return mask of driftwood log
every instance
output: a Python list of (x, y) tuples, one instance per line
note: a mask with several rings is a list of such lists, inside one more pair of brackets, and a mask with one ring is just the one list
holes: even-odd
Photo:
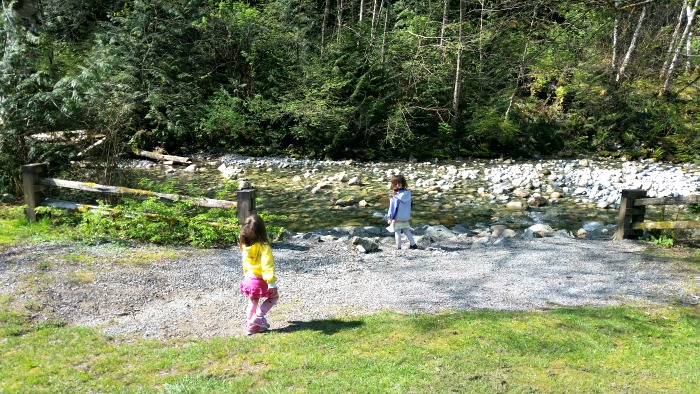
[(135, 155), (148, 158), (153, 160), (160, 161), (170, 161), (175, 163), (186, 164), (191, 164), (192, 162), (190, 158), (186, 157), (177, 156), (162, 154), (154, 152), (149, 151), (141, 150), (137, 148), (133, 148), (132, 151)]
[(75, 144), (88, 139), (97, 139), (104, 138), (105, 134), (91, 134), (85, 130), (75, 130), (71, 131), (59, 131), (39, 133), (29, 135), (29, 138), (36, 141), (69, 144)]

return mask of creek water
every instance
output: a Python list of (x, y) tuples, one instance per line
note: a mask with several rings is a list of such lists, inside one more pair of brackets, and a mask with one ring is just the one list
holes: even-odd
[[(535, 162), (471, 161), (369, 163), (355, 162), (326, 162), (269, 158), (260, 159), (230, 158), (200, 158), (195, 161), (197, 170), (184, 172), (184, 167), (147, 164), (126, 166), (124, 170), (128, 172), (134, 188), (136, 179), (143, 178), (158, 182), (173, 182), (177, 190), (185, 194), (189, 184), (204, 191), (205, 197), (236, 200), (235, 190), (224, 192), (225, 178), (218, 168), (222, 162), (235, 171), (234, 182), (249, 182), (256, 190), (258, 211), (276, 215), (273, 224), (298, 232), (303, 232), (340, 226), (385, 226), (384, 216), (389, 202), (389, 180), (393, 173), (400, 172), (406, 176), (414, 199), (411, 224), (415, 227), (425, 224), (446, 226), (450, 228), (460, 225), (469, 229), (501, 224), (513, 229), (523, 229), (537, 223), (547, 224), (555, 229), (575, 232), (587, 223), (595, 222), (607, 226), (615, 226), (618, 211), (615, 203), (602, 209), (592, 200), (571, 195), (573, 189), (562, 182), (552, 182), (544, 178), (541, 185), (527, 186), (534, 193), (563, 189), (563, 196), (540, 207), (527, 206), (526, 198), (517, 198), (507, 193), (505, 197), (488, 192), (494, 189), (494, 172), (501, 171), (506, 167), (534, 168)], [(505, 203), (522, 199), (523, 209), (508, 209)], [(347, 181), (356, 177), (360, 184), (350, 185)]]

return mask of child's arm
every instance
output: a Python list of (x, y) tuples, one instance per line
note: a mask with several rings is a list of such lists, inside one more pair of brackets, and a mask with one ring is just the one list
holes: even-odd
[(264, 280), (268, 283), (268, 287), (272, 289), (277, 287), (276, 282), (275, 270), (275, 266), (271, 248), (269, 244), (263, 244), (261, 247), (261, 259), (262, 275)]

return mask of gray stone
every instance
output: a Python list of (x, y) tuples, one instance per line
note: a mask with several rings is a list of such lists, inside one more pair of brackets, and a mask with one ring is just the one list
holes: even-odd
[(345, 207), (350, 206), (355, 204), (355, 202), (354, 197), (350, 196), (344, 196), (334, 202), (336, 206)]
[(363, 253), (370, 253), (379, 250), (379, 245), (374, 241), (366, 238), (356, 237), (351, 238), (351, 243), (355, 249)]

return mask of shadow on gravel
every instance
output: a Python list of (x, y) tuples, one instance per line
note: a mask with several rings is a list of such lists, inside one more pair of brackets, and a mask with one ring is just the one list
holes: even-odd
[(317, 320), (305, 322), (306, 321), (290, 321), (288, 326), (280, 329), (269, 330), (271, 331), (283, 333), (289, 333), (304, 330), (316, 331), (327, 335), (331, 335), (343, 330), (358, 328), (364, 324), (362, 321), (346, 321), (335, 319), (330, 319), (328, 320)]
[(277, 249), (288, 250), (302, 251), (306, 251), (310, 250), (310, 248), (306, 246), (297, 245), (286, 243), (274, 243), (273, 242), (272, 247), (273, 250)]

